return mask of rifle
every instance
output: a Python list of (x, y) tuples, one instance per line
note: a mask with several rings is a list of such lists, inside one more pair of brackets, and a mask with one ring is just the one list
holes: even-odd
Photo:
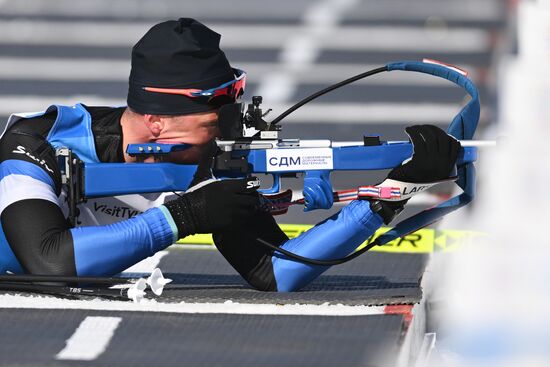
[[(220, 107), (218, 119), (222, 137), (216, 141), (221, 153), (212, 160), (212, 170), (215, 175), (229, 178), (242, 177), (258, 174), (269, 174), (273, 176), (273, 187), (262, 191), (269, 199), (273, 209), (283, 212), (287, 206), (297, 204), (304, 205), (305, 210), (328, 209), (334, 202), (354, 199), (369, 191), (378, 190), (377, 197), (388, 200), (402, 199), (404, 195), (392, 199), (390, 189), (373, 186), (333, 193), (330, 175), (331, 171), (348, 170), (377, 170), (394, 168), (412, 155), (413, 147), (409, 141), (382, 141), (376, 136), (363, 137), (363, 141), (353, 142), (334, 142), (330, 140), (279, 139), (281, 127), (278, 123), (299, 107), (324, 94), (360, 79), (379, 73), (398, 70), (425, 73), (448, 80), (463, 88), (472, 98), (451, 121), (446, 132), (459, 140), (462, 146), (457, 163), (456, 176), (450, 178), (462, 189), (462, 193), (402, 221), (389, 231), (381, 235), (361, 252), (365, 251), (376, 245), (381, 245), (431, 224), (451, 212), (470, 203), (474, 199), (476, 178), (474, 163), (477, 158), (477, 143), (471, 140), (477, 127), (480, 111), (479, 95), (476, 87), (463, 71), (453, 66), (425, 59), (421, 62), (415, 61), (393, 62), (350, 78), (322, 90), (299, 102), (270, 122), (264, 121), (265, 114), (261, 108), (262, 98), (256, 95), (247, 107), (241, 102)], [(70, 221), (76, 221), (76, 205), (89, 198), (143, 193), (184, 191), (188, 189), (198, 166), (169, 163), (138, 163), (134, 164), (82, 162), (67, 149), (58, 149), (59, 156), (64, 162), (62, 172), (64, 182), (69, 186)], [(186, 144), (132, 144), (127, 147), (127, 154), (142, 157), (153, 155), (160, 157), (175, 151), (189, 148)], [(303, 199), (292, 202), (288, 191), (282, 191), (281, 178), (299, 173), (304, 173)], [(331, 265), (345, 259), (324, 262), (320, 265)], [(358, 256), (359, 251), (347, 257)]]

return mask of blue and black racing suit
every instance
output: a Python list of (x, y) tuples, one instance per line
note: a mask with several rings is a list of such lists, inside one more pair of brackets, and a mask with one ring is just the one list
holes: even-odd
[[(66, 196), (54, 148), (69, 147), (85, 162), (124, 162), (120, 121), (124, 108), (77, 106), (52, 106), (41, 113), (11, 116), (0, 142), (0, 272), (89, 276), (112, 276), (165, 248), (177, 240), (177, 230), (169, 211), (162, 204), (171, 198), (169, 194), (128, 195), (119, 197), (94, 199), (79, 205), (78, 225), (73, 228), (68, 224)], [(371, 211), (368, 202), (354, 201), (339, 212), (298, 237), (290, 240), (280, 229), (270, 214), (256, 215), (248, 227), (213, 234), (215, 243), (220, 252), (248, 283), (260, 290), (273, 291), (293, 291), (302, 288), (328, 268), (296, 262), (258, 245), (252, 238), (260, 237), (299, 255), (320, 259), (329, 259), (342, 257), (350, 253), (382, 224), (382, 218)]]

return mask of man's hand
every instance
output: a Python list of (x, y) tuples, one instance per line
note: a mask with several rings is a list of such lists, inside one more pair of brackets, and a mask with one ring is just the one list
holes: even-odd
[[(387, 178), (390, 179), (410, 183), (428, 183), (449, 178), (453, 171), (457, 158), (460, 147), (460, 143), (453, 137), (449, 135), (439, 128), (432, 125), (416, 125), (405, 129), (410, 138), (413, 145), (413, 154), (411, 158), (403, 164), (390, 171)], [(376, 200), (371, 202), (371, 207), (372, 211), (380, 215), (385, 224), (389, 224), (403, 209), (408, 200), (394, 201), (386, 201)]]
[(404, 164), (395, 168), (389, 173), (388, 178), (400, 181), (414, 183), (423, 183), (432, 182), (448, 178), (451, 174), (455, 165), (460, 147), (460, 143), (453, 137), (449, 135), (439, 128), (432, 125), (417, 125), (405, 128), (413, 145), (414, 150), (412, 158)]
[(258, 212), (260, 206), (258, 190), (260, 184), (256, 177), (242, 179), (230, 179), (218, 181), (211, 181), (191, 192), (186, 193), (177, 199), (164, 204), (169, 211), (177, 226), (180, 238), (197, 233), (208, 233), (225, 231), (247, 223), (248, 220)]

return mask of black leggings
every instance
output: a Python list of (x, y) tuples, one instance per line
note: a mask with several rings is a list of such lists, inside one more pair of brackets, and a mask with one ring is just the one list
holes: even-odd
[(266, 291), (277, 291), (277, 286), (273, 271), (271, 259), (272, 255), (272, 251), (262, 246), (253, 239), (259, 237), (267, 241), (279, 246), (286, 242), (288, 238), (278, 225), (270, 214), (265, 213), (256, 216), (250, 222), (246, 228), (239, 228), (234, 231), (219, 233), (213, 235), (214, 241), (216, 246), (220, 252), (226, 259), (250, 285), (259, 290)]

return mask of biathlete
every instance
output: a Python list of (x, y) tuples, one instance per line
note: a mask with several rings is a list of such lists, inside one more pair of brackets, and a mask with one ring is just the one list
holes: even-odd
[[(302, 288), (322, 273), (328, 267), (303, 264), (258, 245), (254, 239), (258, 237), (299, 255), (320, 259), (331, 259), (346, 256), (376, 231), (384, 222), (389, 223), (406, 202), (353, 201), (339, 212), (291, 241), (280, 229), (271, 215), (261, 209), (257, 181), (249, 179), (232, 179), (211, 182), (179, 197), (169, 193), (132, 195), (93, 199), (79, 205), (78, 225), (72, 227), (67, 219), (67, 198), (55, 152), (58, 147), (69, 147), (83, 162), (134, 162), (135, 158), (125, 154), (125, 146), (135, 143), (183, 143), (193, 145), (188, 150), (169, 154), (167, 161), (182, 163), (195, 163), (210, 152), (213, 140), (220, 134), (217, 122), (217, 110), (222, 105), (236, 102), (244, 88), (244, 71), (232, 68), (219, 46), (220, 35), (193, 19), (184, 18), (158, 24), (151, 28), (132, 49), (132, 63), (126, 107), (94, 107), (78, 104), (71, 106), (54, 105), (39, 113), (11, 115), (0, 141), (0, 272), (58, 275), (111, 276), (169, 246), (180, 238), (197, 233), (212, 233), (217, 249), (250, 285), (262, 291), (294, 291)], [(406, 128), (414, 147), (412, 159), (391, 171), (388, 178), (409, 182), (432, 182), (449, 176), (456, 162), (460, 143), (437, 127), (425, 125)]]

